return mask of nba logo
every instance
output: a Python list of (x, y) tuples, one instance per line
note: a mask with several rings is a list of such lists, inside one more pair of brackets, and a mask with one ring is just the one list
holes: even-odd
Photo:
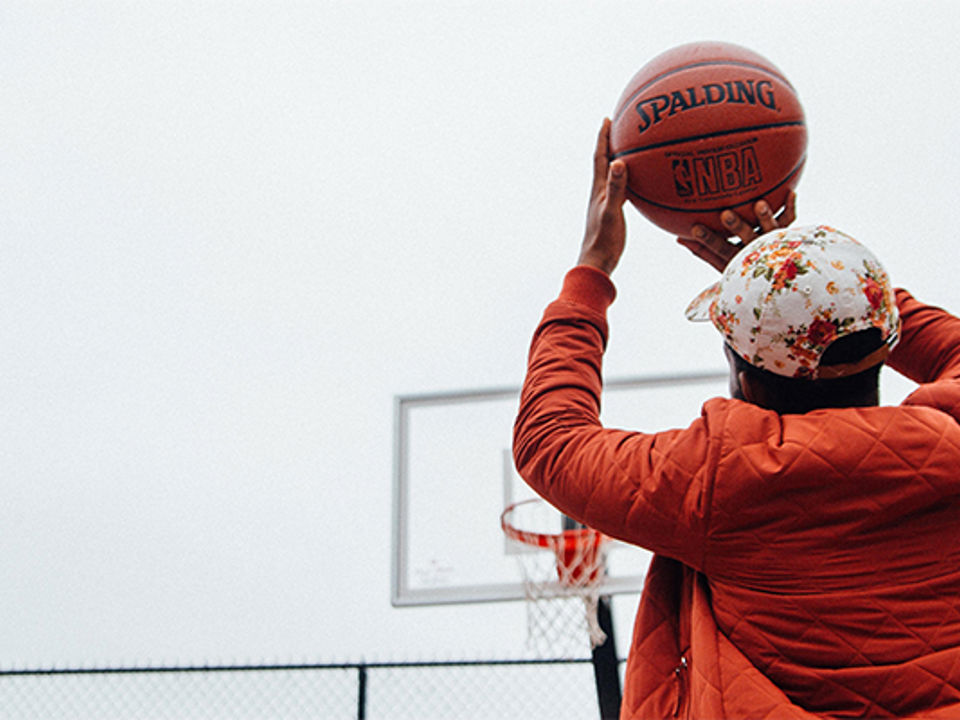
[(672, 163), (673, 174), (676, 192), (679, 197), (688, 197), (694, 194), (693, 179), (689, 159), (674, 159)]

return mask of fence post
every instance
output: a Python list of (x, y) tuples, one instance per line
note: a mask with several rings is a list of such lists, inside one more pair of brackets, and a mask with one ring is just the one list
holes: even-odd
[(358, 691), (357, 714), (358, 720), (365, 720), (366, 714), (365, 706), (366, 704), (366, 693), (367, 667), (363, 664), (357, 665), (358, 673)]

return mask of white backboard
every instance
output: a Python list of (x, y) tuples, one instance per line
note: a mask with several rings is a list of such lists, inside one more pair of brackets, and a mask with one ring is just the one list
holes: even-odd
[[(481, 602), (524, 599), (522, 575), (516, 555), (518, 548), (504, 537), (498, 520), (508, 504), (536, 496), (515, 472), (510, 452), (512, 427), (518, 404), (519, 388), (487, 389), (396, 397), (395, 406), (392, 587), (392, 603), (397, 606)], [(601, 419), (606, 426), (651, 431), (687, 426), (699, 413), (703, 400), (726, 393), (726, 372), (630, 378), (605, 382)], [(609, 552), (604, 594), (641, 591), (650, 556), (647, 551), (617, 542)]]

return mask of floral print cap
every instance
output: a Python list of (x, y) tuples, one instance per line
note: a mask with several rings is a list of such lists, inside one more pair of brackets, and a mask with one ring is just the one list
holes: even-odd
[[(781, 229), (763, 235), (744, 247), (727, 265), (718, 283), (701, 293), (686, 309), (688, 320), (711, 320), (731, 347), (750, 364), (782, 376), (811, 379), (840, 377), (855, 374), (883, 361), (899, 337), (899, 316), (893, 290), (887, 274), (872, 252), (851, 237), (826, 225)], [(829, 345), (839, 338), (872, 327), (880, 328), (885, 345), (859, 362), (820, 367), (820, 358)]]

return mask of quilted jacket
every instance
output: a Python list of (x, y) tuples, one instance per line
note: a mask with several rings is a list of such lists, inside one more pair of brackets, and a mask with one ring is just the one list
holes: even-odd
[(605, 273), (580, 266), (568, 272), (559, 298), (548, 306), (534, 337), (514, 435), (514, 460), (524, 480), (564, 513), (609, 535), (655, 552), (639, 605), (625, 676), (622, 718), (947, 718), (960, 714), (960, 319), (897, 291), (904, 329), (888, 364), (921, 385), (899, 406), (818, 410), (802, 415), (779, 415), (738, 399), (710, 398), (689, 427), (650, 434), (603, 428), (599, 420), (602, 356), (607, 337), (606, 310), (616, 293)]

